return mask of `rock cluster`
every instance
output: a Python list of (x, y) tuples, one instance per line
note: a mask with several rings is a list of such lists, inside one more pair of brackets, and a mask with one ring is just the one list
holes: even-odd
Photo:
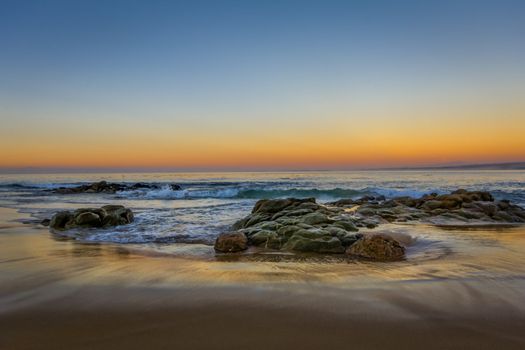
[(507, 200), (495, 201), (492, 195), (488, 192), (459, 189), (449, 194), (438, 195), (434, 193), (417, 198), (407, 197), (397, 197), (389, 200), (379, 199), (373, 197), (356, 201), (344, 200), (326, 204), (326, 205), (355, 210), (356, 217), (367, 218), (377, 224), (385, 222), (403, 222), (417, 220), (437, 224), (460, 224), (479, 223), (483, 224), (498, 223), (525, 223), (525, 210), (519, 206), (512, 204)]
[[(306, 252), (343, 254), (346, 250), (351, 255), (360, 256), (346, 249), (362, 239), (364, 235), (356, 233), (359, 227), (364, 225), (351, 213), (347, 212), (342, 208), (325, 206), (316, 203), (314, 198), (301, 199), (289, 198), (287, 199), (261, 200), (256, 203), (251, 214), (233, 225), (234, 231), (222, 234), (216, 239), (215, 250), (222, 252), (230, 252), (243, 250), (251, 246), (255, 246), (268, 249)], [(386, 260), (398, 259), (402, 258), (404, 254), (384, 257), (379, 255), (367, 258)], [(396, 253), (400, 250), (404, 253), (404, 248), (400, 246)], [(383, 248), (387, 255), (390, 253)], [(390, 244), (389, 240), (384, 243)]]
[(61, 211), (57, 213), (47, 222), (42, 224), (48, 224), (50, 228), (58, 230), (65, 230), (80, 227), (92, 227), (96, 228), (122, 225), (130, 223), (135, 219), (131, 210), (120, 205), (107, 205), (100, 208), (83, 208), (72, 211)]
[(357, 200), (345, 199), (323, 205), (316, 203), (314, 198), (299, 199), (293, 198), (258, 201), (249, 215), (234, 224), (231, 232), (219, 235), (214, 248), (220, 252), (238, 252), (252, 246), (275, 250), (343, 254), (363, 258), (378, 260), (398, 260), (404, 258), (405, 248), (393, 238), (385, 234), (375, 235), (371, 232), (367, 234), (356, 233), (361, 228), (373, 228), (382, 223), (416, 221), (439, 224), (457, 224), (458, 222), (467, 224), (518, 223), (525, 223), (525, 210), (505, 200), (495, 201), (491, 193), (478, 191), (468, 191), (461, 189), (445, 195), (429, 194), (419, 198), (399, 197), (388, 200), (384, 197), (367, 196)]
[[(91, 193), (113, 193), (121, 191), (125, 191), (143, 189), (159, 189), (161, 185), (142, 183), (129, 184), (109, 183), (105, 181), (101, 181), (90, 184), (73, 187), (61, 187), (50, 191), (61, 194)], [(183, 189), (179, 185), (175, 184), (169, 184), (170, 188), (175, 191)]]

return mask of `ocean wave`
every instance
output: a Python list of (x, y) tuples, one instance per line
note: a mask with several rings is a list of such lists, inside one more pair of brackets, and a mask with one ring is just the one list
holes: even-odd
[(165, 186), (159, 189), (144, 191), (130, 191), (120, 192), (118, 195), (129, 198), (156, 199), (200, 199), (204, 198), (247, 199), (262, 199), (285, 198), (289, 197), (302, 198), (314, 197), (321, 200), (333, 200), (343, 198), (353, 198), (371, 193), (371, 191), (339, 188), (327, 189), (297, 188), (279, 189), (248, 188), (242, 187), (231, 187), (198, 189), (185, 189), (174, 191), (169, 186)]
[(0, 188), (5, 189), (31, 190), (51, 190), (56, 189), (62, 187), (71, 187), (78, 186), (80, 183), (25, 183), (22, 182), (18, 183), (1, 183)]
[(369, 187), (364, 189), (367, 193), (371, 193), (385, 196), (386, 198), (401, 197), (407, 196), (409, 197), (418, 198), (426, 194), (432, 193), (436, 193), (441, 194), (447, 193), (447, 191), (440, 189), (419, 189), (401, 188), (403, 189), (395, 188), (387, 188), (373, 187)]

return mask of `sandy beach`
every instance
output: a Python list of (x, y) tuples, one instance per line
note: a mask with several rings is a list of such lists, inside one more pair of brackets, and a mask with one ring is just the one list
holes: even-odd
[[(157, 253), (153, 255), (121, 245), (80, 243), (70, 240), (56, 239), (44, 228), (32, 227), (22, 223), (26, 215), (3, 209), (3, 216), (19, 218), (2, 227), (0, 237), (2, 253), (0, 281), (0, 348), (5, 349), (135, 349), (152, 348), (207, 349), (289, 349), (295, 347), (306, 349), (333, 348), (350, 349), (522, 349), (525, 345), (525, 284), (520, 265), (514, 273), (491, 278), (454, 278), (453, 265), (439, 259), (421, 263), (429, 275), (422, 274), (420, 267), (401, 263), (379, 265), (310, 261), (253, 261), (249, 259), (222, 261)], [(521, 247), (524, 242), (524, 228), (516, 228), (512, 234), (497, 233)], [(478, 231), (477, 234), (494, 235), (491, 231)], [(420, 278), (414, 278), (414, 268)]]

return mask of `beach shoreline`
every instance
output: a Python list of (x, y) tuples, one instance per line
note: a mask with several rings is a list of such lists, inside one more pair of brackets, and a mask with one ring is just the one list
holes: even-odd
[[(525, 225), (452, 225), (445, 227), (420, 222), (384, 223), (372, 229), (359, 227), (360, 232), (390, 235), (405, 245), (407, 254), (400, 261), (377, 262), (345, 255), (271, 250), (253, 246), (242, 252), (221, 254), (215, 251), (212, 243), (217, 235), (250, 212), (256, 199), (239, 198), (237, 194), (256, 189), (257, 195), (273, 193), (268, 182), (281, 193), (290, 193), (292, 187), (309, 194), (323, 188), (323, 194), (354, 193), (352, 187), (367, 188), (377, 182), (387, 195), (391, 192), (388, 178), (358, 180), (352, 174), (326, 180), (325, 173), (297, 181), (263, 176), (264, 184), (241, 180), (218, 182), (215, 176), (203, 174), (184, 181), (168, 176), (163, 180), (181, 183), (190, 198), (174, 197), (174, 190), (63, 195), (50, 193), (47, 188), (64, 185), (46, 176), (33, 179), (34, 185), (6, 183), (2, 188), (0, 210), (0, 349), (142, 349), (146, 348), (209, 349), (288, 349), (298, 347), (304, 349), (332, 348), (337, 349), (520, 349), (525, 347), (525, 257)], [(101, 228), (55, 231), (38, 223), (60, 210), (73, 210), (84, 207), (100, 207), (107, 204), (124, 205), (132, 209), (136, 217), (133, 223), (106, 229)], [(513, 189), (520, 184), (516, 174), (483, 174), (479, 175), (475, 189), (480, 189), (490, 180), (499, 200), (507, 198), (523, 204), (523, 193)], [(455, 175), (442, 184), (440, 177), (431, 180), (418, 174), (411, 174), (419, 185), (401, 191), (418, 192), (437, 183), (440, 194), (458, 186)], [(337, 190), (350, 179), (363, 183)], [(67, 177), (68, 182), (83, 183), (85, 178)], [(144, 175), (134, 175), (133, 180), (142, 181), (148, 178)], [(469, 172), (461, 184), (468, 184), (472, 177)]]

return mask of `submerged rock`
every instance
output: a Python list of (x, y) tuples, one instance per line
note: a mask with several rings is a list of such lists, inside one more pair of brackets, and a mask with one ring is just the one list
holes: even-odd
[(352, 256), (381, 261), (385, 261), (400, 260), (404, 258), (405, 253), (405, 249), (398, 241), (387, 235), (374, 235), (370, 236), (366, 236), (360, 239), (346, 250), (346, 254)]
[(214, 247), (216, 251), (228, 253), (233, 252), (237, 252), (245, 250), (248, 248), (248, 240), (245, 234), (240, 232), (226, 232), (228, 233), (223, 233), (218, 236), (215, 242)]
[[(52, 192), (62, 194), (94, 193), (114, 193), (122, 191), (127, 191), (143, 189), (159, 189), (163, 186), (156, 184), (141, 183), (129, 184), (109, 183), (105, 181), (101, 181), (90, 184), (73, 187), (62, 187), (55, 189), (51, 190)], [(181, 186), (174, 184), (169, 184), (170, 188), (175, 191), (182, 190)]]
[(134, 219), (132, 210), (120, 205), (108, 205), (101, 208), (83, 208), (72, 211), (61, 211), (55, 214), (49, 221), (49, 227), (58, 230), (65, 230), (77, 227), (107, 227), (132, 223)]

